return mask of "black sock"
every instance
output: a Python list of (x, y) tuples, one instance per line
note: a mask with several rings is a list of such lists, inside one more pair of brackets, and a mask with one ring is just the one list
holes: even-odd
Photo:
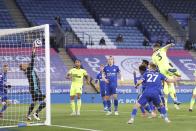
[(29, 116), (31, 114), (34, 108), (35, 104), (33, 103), (29, 106), (28, 115)]
[(39, 106), (37, 110), (36, 111), (37, 114), (43, 109), (46, 107), (46, 103), (44, 102), (42, 102)]

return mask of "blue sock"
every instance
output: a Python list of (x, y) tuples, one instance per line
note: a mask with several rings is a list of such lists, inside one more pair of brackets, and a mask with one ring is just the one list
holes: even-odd
[(155, 107), (151, 101), (149, 104), (151, 111), (154, 111), (155, 109)]
[(115, 107), (114, 111), (118, 111), (118, 100), (116, 98), (114, 101), (114, 109)]
[(109, 100), (107, 100), (107, 103), (108, 111), (111, 111), (111, 101)]
[(161, 115), (161, 112), (162, 114), (161, 109), (159, 106), (157, 109)]
[(0, 113), (2, 113), (7, 109), (7, 105), (6, 104), (4, 105), (3, 106), (1, 110)]
[(106, 100), (103, 100), (103, 105), (105, 109), (107, 107), (107, 103)]
[(163, 104), (164, 106), (165, 104), (165, 99), (162, 95), (161, 98), (161, 100)]
[(141, 106), (140, 109), (143, 114), (145, 113), (145, 111), (144, 107)]
[(150, 114), (152, 111), (152, 110), (150, 106), (151, 105), (147, 105), (146, 107), (145, 105), (145, 110), (149, 112)]
[(167, 117), (167, 113), (165, 107), (163, 105), (160, 109), (162, 115), (163, 113), (163, 117), (166, 118)]
[(137, 109), (134, 108), (132, 111), (131, 116), (131, 118), (134, 118), (135, 117), (137, 113)]

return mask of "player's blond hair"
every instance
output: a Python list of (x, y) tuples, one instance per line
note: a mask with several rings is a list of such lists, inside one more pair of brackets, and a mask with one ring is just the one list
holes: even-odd
[(157, 69), (157, 65), (152, 62), (151, 61), (149, 65), (151, 69), (156, 70)]

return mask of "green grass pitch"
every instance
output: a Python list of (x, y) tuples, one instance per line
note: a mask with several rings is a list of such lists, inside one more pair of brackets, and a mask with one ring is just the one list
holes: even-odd
[[(61, 105), (63, 104), (59, 105), (52, 105), (52, 124), (54, 125), (69, 126), (79, 128), (84, 128), (105, 131), (159, 131), (196, 131), (196, 110), (192, 112), (188, 112), (188, 109), (189, 105), (187, 104), (182, 104), (180, 110), (176, 110), (171, 104), (169, 107), (169, 117), (172, 122), (168, 124), (163, 121), (163, 119), (159, 118), (152, 118), (154, 119), (145, 118), (141, 117), (141, 113), (139, 110), (137, 116), (133, 125), (130, 125), (126, 124), (129, 118), (131, 110), (132, 110), (133, 104), (120, 104), (119, 107), (119, 116), (105, 116), (105, 114), (102, 110), (102, 105), (100, 104), (84, 104), (82, 105), (81, 116), (70, 116), (70, 108), (69, 104)], [(20, 131), (72, 131), (79, 131), (78, 129), (74, 129), (58, 127), (41, 126), (37, 126), (35, 127), (14, 128), (10, 128), (9, 130)]]

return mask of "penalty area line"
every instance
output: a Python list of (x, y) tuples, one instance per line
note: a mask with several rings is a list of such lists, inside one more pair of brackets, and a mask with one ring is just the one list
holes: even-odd
[(55, 125), (49, 125), (53, 127), (66, 128), (73, 129), (85, 131), (102, 131), (100, 130), (90, 129), (86, 128), (82, 128), (69, 126)]

